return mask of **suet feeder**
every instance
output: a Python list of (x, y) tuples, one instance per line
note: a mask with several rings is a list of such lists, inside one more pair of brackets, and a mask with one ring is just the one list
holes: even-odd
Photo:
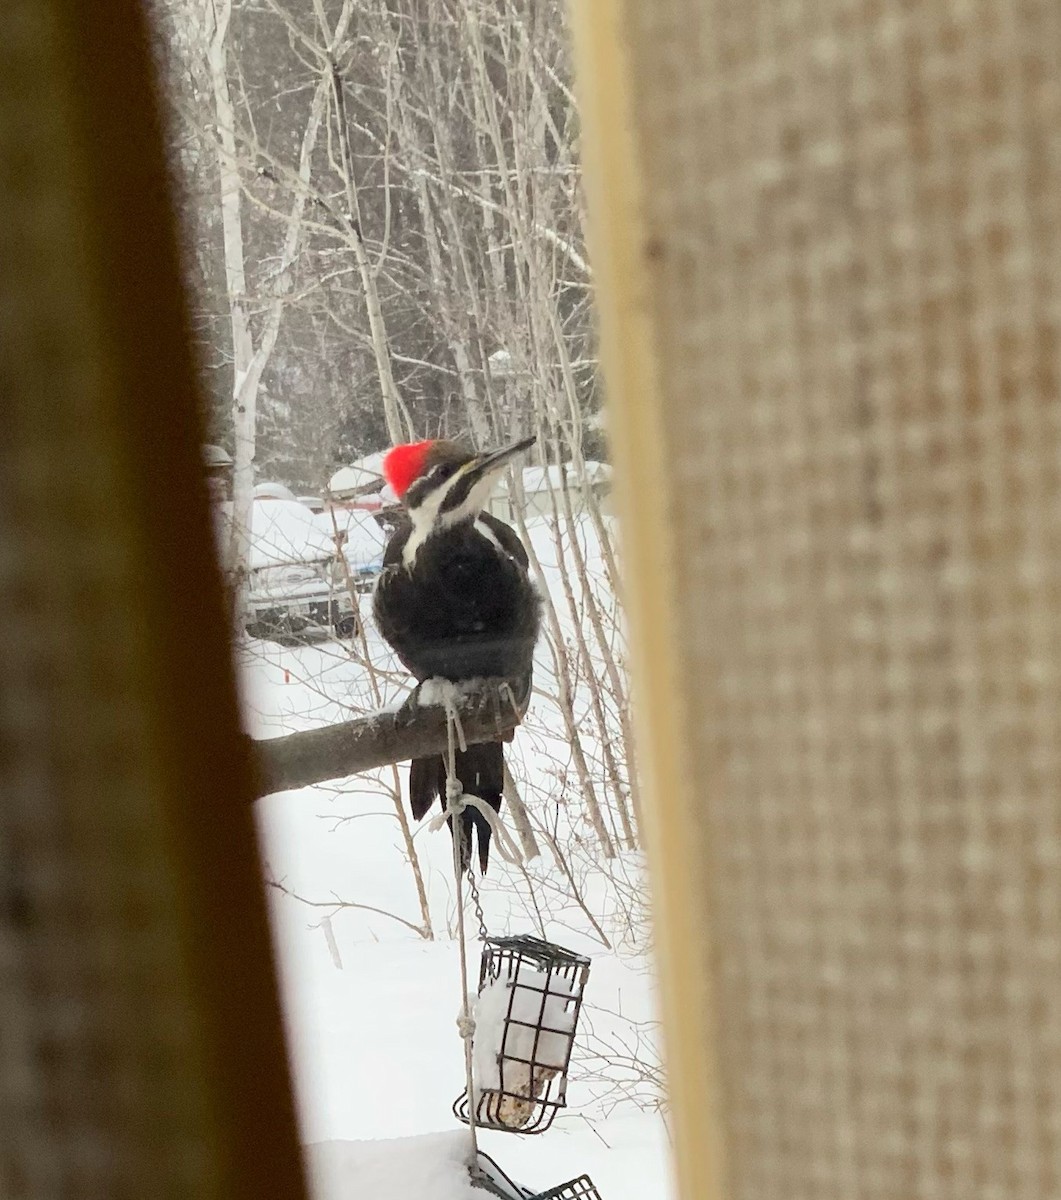
[(534, 1200), (535, 1193), (517, 1183), (488, 1155), (480, 1150), (471, 1171), (472, 1186), (502, 1200)]
[(584, 1174), (564, 1184), (533, 1196), (530, 1200), (601, 1200), (600, 1194), (588, 1176)]
[(534, 1192), (516, 1183), (491, 1157), (480, 1151), (472, 1175), (473, 1186), (503, 1200), (602, 1200), (599, 1193), (587, 1175), (582, 1175), (573, 1180), (543, 1192)]
[[(475, 1122), (480, 1127), (527, 1134), (543, 1133), (566, 1102), (566, 1086), (574, 1035), (590, 964), (589, 959), (532, 936), (487, 938), (483, 948), (473, 1047)], [(454, 1105), (453, 1112), (462, 1121), (469, 1124), (470, 1104), (467, 1089)]]

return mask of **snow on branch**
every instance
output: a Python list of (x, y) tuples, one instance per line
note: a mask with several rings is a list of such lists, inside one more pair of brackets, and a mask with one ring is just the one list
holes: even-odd
[[(259, 796), (299, 788), (368, 771), (387, 765), (447, 751), (447, 709), (441, 704), (416, 703), (412, 697), (400, 709), (379, 711), (344, 723), (253, 742), (258, 772)], [(456, 705), (466, 744), (475, 744), (505, 737), (520, 723), (527, 699), (505, 680), (483, 680), (458, 689)]]

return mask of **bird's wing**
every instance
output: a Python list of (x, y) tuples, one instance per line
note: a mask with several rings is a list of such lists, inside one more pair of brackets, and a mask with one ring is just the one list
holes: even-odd
[(393, 649), (399, 660), (415, 678), (423, 680), (429, 674), (417, 660), (416, 648), (421, 643), (421, 636), (415, 624), (409, 624), (413, 601), (410, 597), (412, 582), (410, 575), (400, 561), (401, 549), (399, 545), (397, 562), (386, 565), (376, 580), (372, 597), (373, 615), (378, 630), (385, 642)]
[(403, 562), (404, 546), (412, 531), (411, 523), (405, 520), (394, 530), (384, 550), (383, 569), (376, 579), (372, 599), (374, 619), (382, 637), (393, 649), (404, 666), (418, 679), (424, 677), (402, 652), (401, 647), (408, 645), (410, 630), (400, 615), (409, 611), (407, 595), (412, 582)]

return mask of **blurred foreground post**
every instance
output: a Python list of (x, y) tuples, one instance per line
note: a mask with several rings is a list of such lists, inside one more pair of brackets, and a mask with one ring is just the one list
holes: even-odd
[(647, 771), (644, 807), (652, 862), (679, 1172), (684, 1200), (961, 1200), (990, 1196), (1034, 1200), (1061, 1194), (1061, 220), (1061, 8), (1039, 3), (724, 4), (715, 0), (580, 0), (574, 3), (591, 216)]
[(239, 726), (224, 606), (200, 461), (200, 435), (143, 11), (135, 0), (12, 0), (0, 21), (0, 610), (0, 1193), (9, 1200), (186, 1200), (298, 1200), (304, 1193), (251, 809), (253, 776)]

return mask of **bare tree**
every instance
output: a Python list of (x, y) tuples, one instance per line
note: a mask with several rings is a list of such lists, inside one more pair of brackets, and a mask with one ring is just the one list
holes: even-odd
[[(578, 137), (562, 0), (357, 0), (316, 0), (309, 6), (286, 0), (208, 0), (228, 22), (221, 47), (229, 106), (213, 116), (208, 137), (241, 202), (243, 279), (224, 287), (224, 307), (202, 288), (202, 337), (213, 360), (232, 359), (226, 403), (251, 389), (257, 402), (258, 463), (291, 484), (320, 488), (335, 462), (410, 436), (461, 435), (478, 445), (536, 433), (540, 475), (510, 480), (511, 515), (528, 547), (544, 602), (544, 636), (530, 711), (512, 751), (506, 793), (527, 858), (521, 889), (535, 927), (572, 919), (607, 946), (647, 943), (639, 860), (637, 766), (629, 719), (622, 585), (611, 522), (599, 503), (595, 462), (605, 453), (597, 419), (600, 401), (592, 317), (593, 277), (585, 247)], [(358, 704), (378, 707), (393, 697), (397, 683), (374, 635), (348, 648), (365, 674)], [(414, 873), (423, 928), (431, 928), (427, 897), (396, 771), (388, 767), (376, 785), (390, 796)], [(242, 296), (243, 333), (229, 317), (231, 296)], [(217, 178), (213, 201), (223, 233), (219, 200), (230, 194)], [(225, 307), (226, 331), (205, 310)], [(215, 110), (215, 90), (208, 71), (206, 91)], [(230, 239), (216, 239), (226, 262)]]

